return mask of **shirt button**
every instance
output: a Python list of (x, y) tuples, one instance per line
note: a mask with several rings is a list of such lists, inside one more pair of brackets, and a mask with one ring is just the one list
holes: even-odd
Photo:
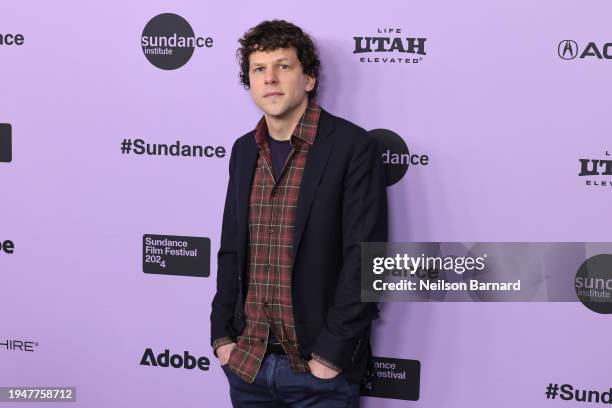
[(274, 197), (277, 195), (277, 191), (276, 190), (272, 190), (271, 196)]
[(269, 234), (273, 234), (274, 230), (273, 227), (269, 227), (268, 230)]
[(265, 270), (268, 272), (270, 272), (272, 268), (271, 265), (266, 265)]

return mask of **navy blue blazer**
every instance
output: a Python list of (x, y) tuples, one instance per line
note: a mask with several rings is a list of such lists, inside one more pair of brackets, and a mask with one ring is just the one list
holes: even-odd
[[(350, 122), (322, 110), (319, 121), (316, 140), (309, 150), (299, 193), (293, 242), (294, 262), (292, 277), (292, 297), (297, 336), (302, 356), (308, 360), (312, 352), (341, 367), (345, 376), (352, 381), (361, 381), (365, 374), (370, 348), (369, 342), (371, 321), (378, 316), (377, 304), (360, 302), (361, 288), (361, 242), (385, 242), (387, 238), (387, 204), (384, 168), (381, 161), (379, 143), (363, 129)], [(247, 288), (246, 267), (248, 244), (248, 216), (250, 192), (258, 151), (253, 130), (238, 139), (233, 145), (229, 167), (230, 174), (224, 211), (220, 249), (218, 253), (217, 291), (212, 303), (211, 322), (211, 344), (216, 338), (238, 336), (245, 326), (244, 303)]]

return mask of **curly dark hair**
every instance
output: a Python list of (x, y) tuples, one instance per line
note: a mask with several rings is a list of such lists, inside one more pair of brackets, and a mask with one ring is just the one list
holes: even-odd
[(240, 67), (240, 83), (248, 90), (250, 86), (249, 79), (249, 57), (252, 52), (259, 51), (272, 51), (281, 48), (285, 48), (294, 47), (303, 70), (306, 75), (314, 77), (316, 81), (313, 89), (307, 93), (309, 99), (315, 98), (317, 92), (320, 62), (315, 44), (311, 37), (307, 34), (299, 27), (293, 24), (283, 20), (273, 20), (269, 21), (264, 21), (260, 23), (246, 32), (243, 37), (239, 39), (240, 47), (236, 52)]

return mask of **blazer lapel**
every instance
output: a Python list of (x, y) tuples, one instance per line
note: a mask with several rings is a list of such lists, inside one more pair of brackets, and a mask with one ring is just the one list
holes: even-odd
[(333, 138), (328, 136), (333, 132), (334, 128), (333, 120), (331, 115), (325, 111), (321, 110), (317, 132), (317, 136), (313, 145), (309, 148), (298, 198), (296, 213), (296, 218), (293, 241), (293, 259), (295, 259), (308, 218), (313, 200), (333, 147)]

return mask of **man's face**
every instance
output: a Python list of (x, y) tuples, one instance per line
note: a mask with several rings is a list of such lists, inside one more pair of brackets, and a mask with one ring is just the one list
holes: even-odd
[(302, 105), (307, 98), (307, 93), (315, 87), (315, 78), (304, 74), (302, 66), (297, 56), (295, 47), (277, 49), (272, 51), (256, 51), (251, 53), (249, 57), (249, 71), (250, 93), (255, 103), (266, 115), (279, 118), (288, 117), (294, 110)]

